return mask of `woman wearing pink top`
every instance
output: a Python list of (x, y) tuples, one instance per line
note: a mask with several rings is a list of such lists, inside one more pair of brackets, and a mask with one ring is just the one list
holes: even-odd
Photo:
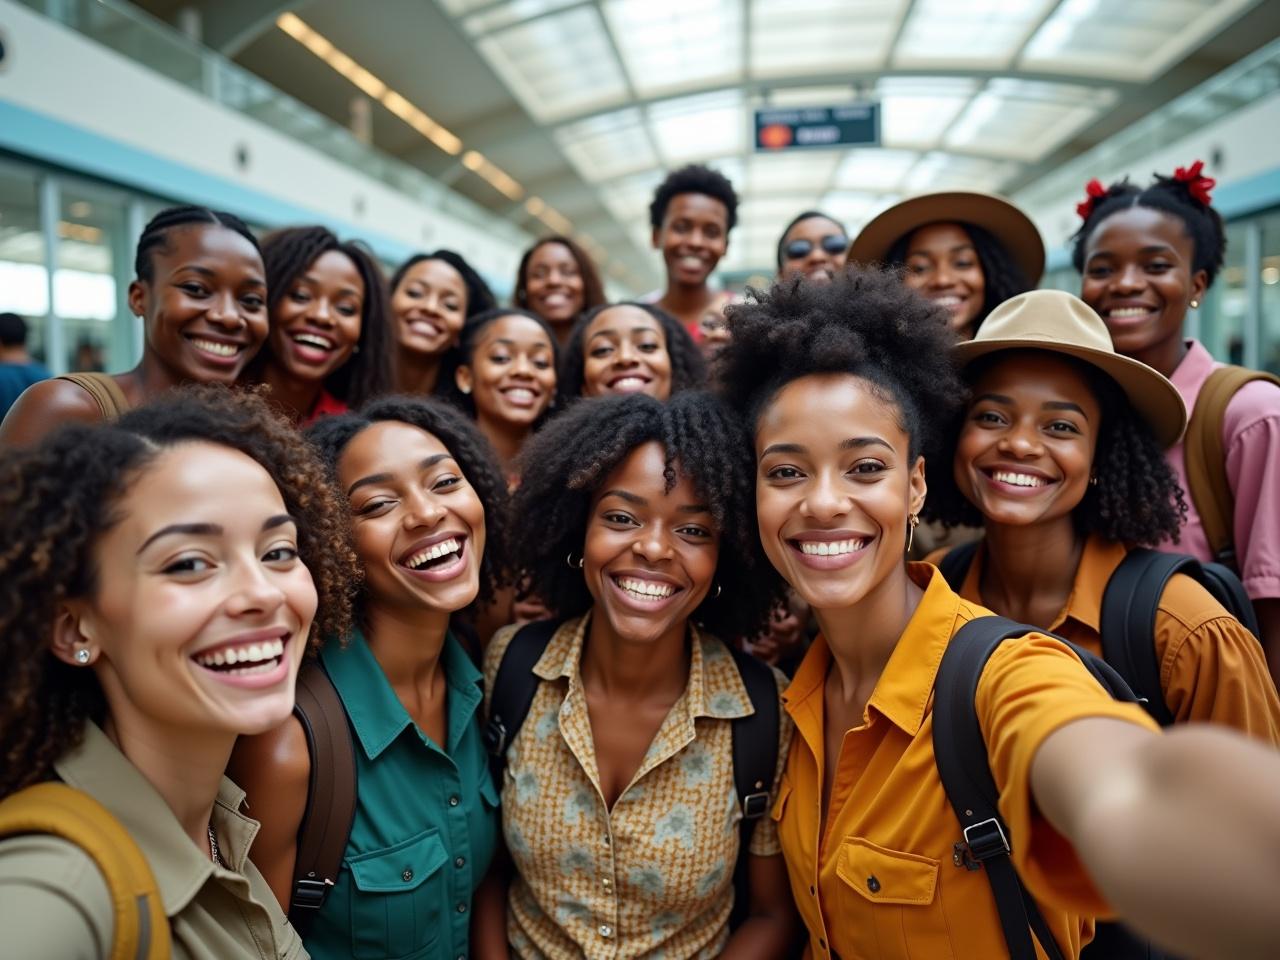
[[(1085, 221), (1075, 237), (1074, 262), (1083, 275), (1081, 296), (1106, 322), (1118, 352), (1148, 364), (1173, 382), (1192, 412), (1202, 388), (1218, 365), (1200, 342), (1182, 337), (1187, 308), (1197, 308), (1222, 265), (1226, 245), (1222, 219), (1209, 202), (1214, 181), (1202, 175), (1201, 161), (1141, 189), (1125, 180), (1104, 188), (1097, 180), (1089, 182), (1087, 199), (1076, 208)], [(1242, 387), (1229, 402), (1222, 424), (1227, 478), (1234, 499), (1233, 538), (1237, 570), (1255, 606), (1273, 678), (1280, 680), (1280, 387), (1257, 380)], [(1189, 494), (1188, 511), (1176, 549), (1204, 560), (1213, 559), (1201, 518)], [(1167, 456), (1185, 491), (1189, 489), (1183, 442), (1167, 450)]]

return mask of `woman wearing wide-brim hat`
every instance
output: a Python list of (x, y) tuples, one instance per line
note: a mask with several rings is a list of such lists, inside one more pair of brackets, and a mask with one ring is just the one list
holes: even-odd
[[(985, 535), (966, 567), (941, 551), (929, 557), (948, 573), (957, 592), (999, 614), (1043, 628), (1102, 655), (1101, 602), (1110, 579), (1133, 546), (1153, 546), (1178, 527), (1185, 503), (1162, 451), (1179, 440), (1186, 423), (1186, 408), (1172, 383), (1149, 366), (1115, 353), (1103, 319), (1081, 300), (1061, 291), (1041, 290), (1018, 296), (995, 309), (974, 339), (955, 348), (971, 393), (949, 456), (943, 457), (930, 477), (928, 511), (946, 523), (981, 523)], [(1169, 580), (1160, 599), (1152, 631), (1165, 702), (1175, 722), (1204, 721), (1225, 724), (1273, 745), (1280, 744), (1280, 704), (1257, 639), (1196, 581), (1178, 573)]]
[(1045, 261), (1044, 244), (1034, 223), (1015, 204), (998, 196), (977, 192), (953, 191), (931, 193), (906, 199), (877, 215), (862, 229), (849, 248), (849, 263), (876, 263), (902, 268), (905, 283), (948, 310), (955, 331), (970, 339), (994, 308), (1008, 299), (1035, 288), (1043, 273)]

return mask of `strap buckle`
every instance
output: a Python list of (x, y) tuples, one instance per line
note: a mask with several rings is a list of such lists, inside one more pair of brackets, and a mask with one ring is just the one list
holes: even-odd
[(955, 844), (953, 850), (953, 861), (956, 866), (962, 866), (971, 871), (980, 869), (982, 863), (997, 856), (1009, 856), (1012, 848), (998, 818), (992, 817), (964, 828), (963, 832), (964, 840)]
[(295, 881), (290, 909), (318, 910), (322, 907), (328, 894), (330, 888), (334, 886), (334, 881), (327, 879), (299, 879)]
[(769, 811), (769, 795), (766, 791), (747, 795), (743, 799), (742, 803), (744, 819), (756, 819), (761, 817)]

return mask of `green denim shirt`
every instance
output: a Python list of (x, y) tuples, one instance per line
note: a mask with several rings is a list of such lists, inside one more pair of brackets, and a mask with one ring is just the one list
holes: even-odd
[(497, 794), (492, 785), (478, 715), (482, 699), (482, 677), (452, 634), (447, 636), (441, 656), (447, 687), (447, 741), (443, 749), (417, 727), (396, 695), (361, 634), (354, 635), (346, 645), (326, 644), (320, 658), (344, 705), (356, 739), (357, 809), (343, 864), (334, 887), (306, 937), (307, 948), (316, 960), (437, 960), (468, 957), (472, 893), (483, 878), (493, 856), (498, 835)]

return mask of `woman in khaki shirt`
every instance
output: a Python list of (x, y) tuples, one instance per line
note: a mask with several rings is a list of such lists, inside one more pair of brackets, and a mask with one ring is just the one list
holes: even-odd
[[(239, 811), (244, 794), (222, 775), (236, 737), (278, 726), (292, 711), (297, 668), (313, 637), (349, 626), (346, 590), (354, 571), (341, 514), (306, 443), (256, 399), (213, 388), (194, 388), (99, 427), (68, 426), (34, 448), (7, 456), (0, 468), (0, 638), (7, 666), (0, 687), (0, 798), (40, 781), (59, 780), (88, 794), (118, 819), (141, 850), (153, 872), (171, 931), (174, 957), (267, 960), (307, 955), (247, 854), (258, 825)], [(6, 956), (29, 958), (104, 958), (110, 954), (116, 916), (103, 875), (79, 846), (38, 833), (0, 841), (0, 923)]]

